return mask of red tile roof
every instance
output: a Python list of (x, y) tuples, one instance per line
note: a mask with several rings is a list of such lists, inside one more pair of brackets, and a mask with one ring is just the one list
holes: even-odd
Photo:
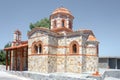
[(70, 11), (67, 9), (63, 7), (59, 7), (61, 8), (57, 8), (55, 11), (54, 10), (52, 14), (63, 13), (72, 15)]
[(93, 35), (89, 35), (87, 41), (97, 41), (97, 40)]

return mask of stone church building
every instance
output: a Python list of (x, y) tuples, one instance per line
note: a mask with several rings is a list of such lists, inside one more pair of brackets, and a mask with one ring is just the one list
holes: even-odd
[[(7, 70), (9, 65), (10, 66), (9, 70), (19, 70), (21, 71), (26, 70), (36, 72), (46, 73), (61, 72), (81, 73), (84, 72), (94, 72), (98, 71), (98, 50), (99, 46), (98, 45), (99, 43), (96, 38), (92, 30), (83, 30), (73, 31), (73, 21), (74, 17), (69, 10), (63, 7), (61, 7), (54, 10), (50, 16), (50, 18), (51, 24), (50, 29), (39, 27), (34, 28), (29, 32), (28, 33), (28, 40), (26, 41), (21, 41), (21, 32), (18, 30), (15, 31), (14, 35), (14, 39), (12, 43), (12, 46), (4, 49), (6, 52), (6, 68)], [(8, 61), (10, 58), (10, 62)]]

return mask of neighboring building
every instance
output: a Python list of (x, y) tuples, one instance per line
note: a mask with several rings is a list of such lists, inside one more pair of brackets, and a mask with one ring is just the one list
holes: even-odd
[(112, 69), (120, 69), (120, 57), (99, 57), (99, 68), (103, 68)]
[[(13, 43), (12, 47), (4, 49), (7, 51), (7, 55), (8, 54), (6, 58), (8, 59), (9, 56), (8, 55), (10, 55), (10, 61), (11, 59), (10, 67), (11, 65), (10, 70), (24, 70), (28, 69), (28, 71), (32, 71), (44, 73), (61, 72), (70, 72), (75, 73), (90, 72), (94, 72), (98, 71), (98, 45), (99, 43), (96, 38), (92, 30), (83, 30), (73, 31), (73, 20), (74, 18), (70, 11), (68, 9), (62, 7), (58, 8), (50, 15), (51, 26), (50, 29), (44, 28), (38, 28), (38, 27), (31, 30), (28, 34), (28, 43), (27, 41), (25, 42), (21, 41), (20, 36), (22, 34), (15, 34), (15, 39), (13, 42)], [(15, 57), (14, 59), (12, 56), (13, 54)], [(9, 64), (5, 65), (8, 66), (8, 65)]]
[[(8, 48), (3, 49), (6, 51), (6, 70), (7, 68), (8, 70), (8, 65), (10, 65), (10, 68), (9, 69), (12, 70), (18, 70), (22, 71), (23, 70), (27, 70), (28, 68), (28, 41), (21, 41), (21, 32), (18, 30), (17, 29), (14, 33), (14, 39), (12, 43), (12, 46)], [(9, 61), (10, 59), (10, 63)]]

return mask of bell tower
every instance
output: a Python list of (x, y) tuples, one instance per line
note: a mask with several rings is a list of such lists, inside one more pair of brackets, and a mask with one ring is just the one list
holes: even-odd
[(74, 18), (69, 10), (63, 7), (59, 7), (61, 8), (58, 8), (52, 13), (50, 17), (51, 23), (51, 30), (58, 32), (62, 32), (63, 31), (67, 32), (71, 32), (73, 27), (73, 20)]
[(12, 46), (19, 45), (21, 41), (21, 32), (18, 30), (17, 29), (14, 33), (14, 35), (13, 40), (14, 38)]
[(15, 42), (20, 41), (21, 41), (21, 32), (18, 30), (17, 29), (14, 33), (14, 40)]

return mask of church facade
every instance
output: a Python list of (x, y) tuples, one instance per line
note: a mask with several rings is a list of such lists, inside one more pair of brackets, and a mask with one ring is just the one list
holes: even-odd
[[(13, 43), (12, 47), (4, 49), (8, 52), (8, 54), (12, 55), (16, 54), (18, 50), (22, 51), (22, 53), (18, 52), (20, 53), (22, 57), (25, 53), (26, 54), (26, 58), (25, 56), (24, 59), (27, 61), (22, 60), (16, 61), (14, 60), (18, 60), (18, 57), (19, 55), (16, 56), (17, 58), (13, 59), (11, 56), (11, 63), (10, 61), (11, 70), (15, 70), (13, 66), (17, 66), (15, 67), (16, 71), (18, 69), (16, 67), (20, 65), (21, 70), (23, 70), (27, 68), (28, 71), (31, 71), (44, 73), (63, 72), (79, 73), (86, 72), (94, 72), (98, 71), (98, 53), (99, 43), (96, 38), (92, 30), (83, 30), (73, 31), (73, 21), (74, 17), (69, 10), (63, 7), (59, 7), (61, 8), (57, 8), (50, 16), (50, 18), (51, 24), (50, 29), (39, 27), (34, 28), (29, 32), (28, 33), (28, 40), (25, 42), (20, 41), (22, 40), (17, 40), (16, 42)], [(16, 34), (18, 37), (20, 36)], [(23, 59), (23, 57), (19, 58), (21, 59), (22, 58)], [(18, 41), (20, 42), (19, 44)], [(26, 51), (27, 49), (27, 53)]]

